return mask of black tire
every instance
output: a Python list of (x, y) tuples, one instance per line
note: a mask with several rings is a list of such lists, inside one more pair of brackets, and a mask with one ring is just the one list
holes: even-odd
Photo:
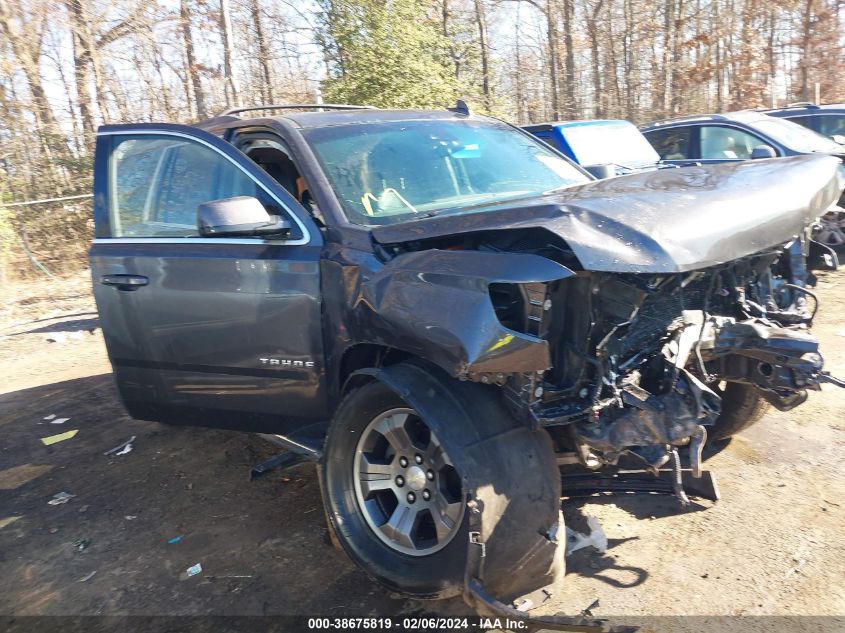
[(722, 398), (720, 415), (714, 424), (708, 428), (708, 439), (714, 441), (727, 439), (749, 427), (759, 420), (767, 410), (769, 405), (753, 386), (741, 383), (727, 382), (723, 390), (718, 390)]
[(563, 573), (563, 546), (547, 539), (546, 532), (556, 525), (563, 541), (565, 535), (560, 516), (560, 477), (549, 435), (543, 431), (532, 431), (515, 420), (507, 411), (498, 388), (457, 381), (431, 366), (407, 362), (381, 370), (377, 377), (352, 391), (341, 403), (327, 433), (322, 469), (323, 495), (327, 515), (342, 547), (354, 561), (388, 589), (418, 598), (446, 598), (462, 592), (469, 542), (469, 510), (465, 511), (457, 532), (444, 548), (427, 555), (407, 555), (386, 545), (363, 516), (355, 490), (354, 458), (361, 435), (370, 422), (387, 411), (403, 407), (412, 409), (437, 437), (459, 475), (462, 494), (481, 488), (490, 491), (483, 501), (482, 535), (486, 548), (483, 583), (497, 598), (508, 600), (553, 582)]

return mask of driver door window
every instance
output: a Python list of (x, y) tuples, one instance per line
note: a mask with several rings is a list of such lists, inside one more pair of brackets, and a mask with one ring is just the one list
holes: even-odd
[(739, 160), (750, 159), (754, 147), (767, 144), (758, 137), (735, 128), (719, 126), (701, 126), (700, 131), (701, 159), (708, 160)]
[(205, 202), (239, 196), (257, 197), (271, 213), (279, 213), (265, 192), (249, 175), (216, 151), (194, 140), (165, 136), (140, 135), (115, 137), (109, 165), (111, 207), (109, 211), (112, 237), (197, 237), (197, 207)]

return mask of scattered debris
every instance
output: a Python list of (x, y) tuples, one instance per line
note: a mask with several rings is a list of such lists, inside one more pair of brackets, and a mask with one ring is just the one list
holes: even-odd
[(253, 578), (253, 575), (220, 575), (216, 576), (207, 576), (206, 578), (210, 580), (221, 579), (240, 579)]
[(125, 515), (125, 519), (129, 521), (131, 521), (137, 519), (137, 516), (135, 515)]
[(526, 612), (533, 608), (534, 604), (531, 599), (525, 598), (517, 607), (516, 605), (516, 610), (522, 612)]
[(18, 520), (23, 517), (19, 516), (11, 516), (0, 519), (0, 529), (4, 528)]
[(56, 418), (51, 420), (50, 423), (53, 424), (62, 424), (66, 422), (71, 419), (68, 417), (64, 418)]
[(97, 572), (96, 570), (91, 572), (82, 578), (77, 581), (78, 582), (83, 583), (81, 582), (86, 582), (95, 576)]
[(88, 505), (83, 505), (78, 509), (78, 513), (86, 513), (89, 507)]
[(73, 438), (79, 431), (75, 429), (64, 433), (47, 437), (41, 438), (42, 443), (47, 446), (69, 439)]
[(59, 492), (54, 495), (52, 499), (48, 501), (48, 505), (59, 505), (67, 503), (68, 501), (76, 496), (65, 492)]
[(73, 546), (79, 551), (85, 550), (91, 543), (91, 539), (86, 538), (82, 538), (73, 542)]
[(116, 456), (119, 456), (124, 455), (128, 453), (133, 449), (133, 445), (129, 442), (123, 449), (115, 453)]
[(608, 546), (607, 537), (597, 518), (588, 515), (587, 522), (591, 530), (589, 535), (574, 531), (569, 528), (566, 529), (567, 535), (567, 556), (579, 549), (590, 546), (594, 547), (598, 552), (603, 553), (606, 551)]
[(581, 611), (581, 615), (585, 617), (593, 617), (592, 610), (598, 608), (600, 605), (598, 598), (592, 602), (588, 607)]
[[(132, 442), (134, 442), (136, 438), (134, 435), (126, 441), (115, 447), (103, 453), (104, 457), (115, 453), (119, 454), (124, 454), (130, 450)], [(123, 451), (129, 445), (129, 450)], [(120, 453), (117, 451), (121, 451)]]
[(56, 527), (52, 527), (48, 530), (50, 534), (54, 534), (58, 532), (60, 528)]
[(181, 541), (182, 537), (180, 536), (175, 536), (177, 537), (172, 538), (167, 541), (169, 545), (170, 544), (175, 544)]
[(43, 420), (48, 421), (50, 421), (56, 418), (56, 416), (55, 414), (51, 414), (49, 415), (44, 417)]
[(807, 561), (804, 559), (799, 559), (793, 558), (793, 561), (797, 563), (797, 564), (786, 572), (785, 577), (788, 577), (795, 573), (798, 573), (799, 571), (804, 565)]
[(187, 577), (191, 577), (200, 574), (202, 571), (202, 567), (200, 563), (197, 563), (186, 570)]
[(52, 469), (53, 465), (41, 465), (25, 464), (0, 471), (0, 490), (13, 490), (33, 480)]

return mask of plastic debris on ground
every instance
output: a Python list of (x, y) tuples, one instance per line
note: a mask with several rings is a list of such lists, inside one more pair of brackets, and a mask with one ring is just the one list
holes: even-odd
[(177, 536), (173, 538), (172, 538), (167, 541), (169, 545), (170, 544), (175, 544), (181, 541), (182, 537), (181, 536)]
[(607, 537), (597, 518), (588, 515), (587, 522), (591, 531), (590, 534), (583, 534), (566, 527), (567, 537), (567, 543), (566, 554), (567, 556), (576, 551), (585, 547), (592, 546), (600, 553), (604, 553), (607, 549), (608, 544)]
[(97, 572), (96, 570), (91, 572), (82, 578), (77, 581), (78, 582), (83, 583), (81, 582), (86, 582), (95, 576)]
[(191, 577), (200, 574), (202, 571), (202, 567), (200, 563), (197, 563), (186, 570), (187, 577)]
[(18, 520), (23, 517), (19, 516), (11, 516), (0, 519), (0, 529), (4, 528)]
[(592, 602), (589, 606), (581, 611), (581, 615), (585, 617), (593, 617), (593, 613), (592, 610), (599, 608), (600, 602), (598, 598)]
[[(137, 437), (133, 435), (129, 439), (115, 447), (103, 453), (104, 457), (113, 454), (123, 454), (128, 453), (132, 448), (131, 446)], [(127, 448), (125, 447), (129, 447), (129, 450), (123, 450)]]
[(69, 439), (73, 438), (79, 431), (75, 429), (61, 434), (41, 438), (42, 443), (47, 446)]
[(49, 415), (44, 417), (43, 420), (48, 421), (50, 421), (56, 418), (56, 416), (55, 414), (51, 414)]
[(66, 422), (71, 419), (68, 417), (64, 417), (66, 418), (56, 418), (51, 420), (50, 423), (53, 424), (62, 424)]
[(116, 456), (119, 456), (124, 455), (128, 453), (133, 449), (133, 445), (129, 442), (123, 449), (115, 453)]
[(91, 539), (86, 538), (82, 538), (73, 542), (73, 546), (79, 551), (85, 550), (91, 543)]
[(137, 516), (135, 515), (125, 515), (125, 519), (131, 521), (137, 519)]
[(535, 606), (532, 600), (525, 598), (517, 607), (516, 605), (516, 610), (522, 612), (527, 612)]
[(60, 505), (66, 503), (71, 499), (76, 496), (65, 492), (59, 492), (54, 495), (52, 499), (48, 501), (48, 505)]

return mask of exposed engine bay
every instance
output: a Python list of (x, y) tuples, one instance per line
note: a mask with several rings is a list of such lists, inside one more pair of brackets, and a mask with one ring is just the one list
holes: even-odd
[(669, 274), (647, 274), (583, 271), (564, 241), (544, 231), (500, 232), (406, 245), (400, 250), (432, 249), (537, 255), (556, 262), (574, 272), (571, 276), (548, 283), (489, 283), (489, 295), (499, 321), (506, 329), (548, 341), (551, 368), (541, 371), (504, 372), (468, 371), (463, 378), (501, 386), (514, 413), (530, 425), (548, 428), (561, 450), (575, 451), (583, 465), (592, 468), (615, 464), (624, 453), (634, 454), (655, 472), (672, 458), (674, 447), (692, 443), (699, 454), (709, 426), (715, 423), (722, 409), (722, 394), (728, 382), (752, 386), (769, 404), (786, 411), (806, 401), (808, 390), (819, 390), (821, 382), (841, 383), (825, 373), (817, 339), (808, 331), (819, 305), (815, 294), (810, 289), (816, 278), (805, 268), (810, 241), (804, 236), (787, 244), (723, 264), (689, 272)]

